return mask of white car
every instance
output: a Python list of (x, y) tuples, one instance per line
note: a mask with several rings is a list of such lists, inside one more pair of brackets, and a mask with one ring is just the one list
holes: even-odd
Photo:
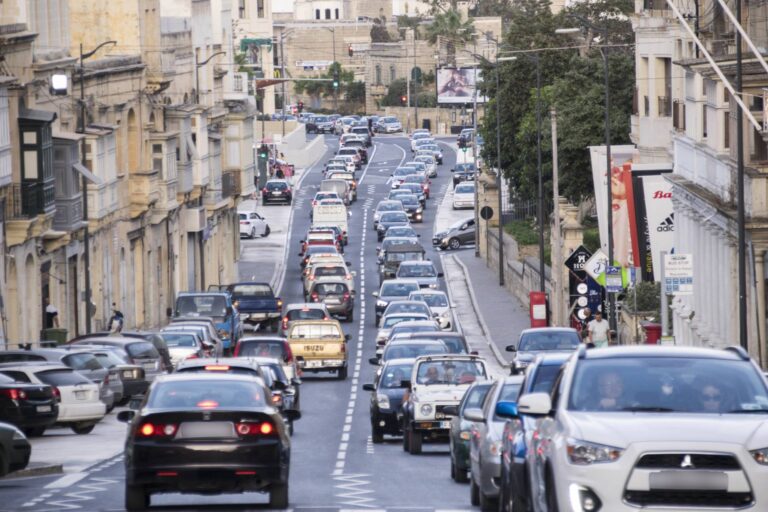
[(77, 434), (89, 434), (95, 426), (106, 415), (106, 406), (100, 399), (100, 390), (98, 384), (90, 380), (78, 372), (66, 366), (57, 364), (33, 364), (23, 363), (16, 366), (12, 363), (3, 365), (2, 372), (20, 381), (53, 386), (54, 394), (59, 396), (60, 400), (57, 424), (71, 428)]
[(452, 306), (449, 301), (446, 293), (439, 290), (427, 289), (423, 289), (417, 292), (411, 292), (408, 300), (416, 300), (425, 302), (428, 306), (438, 324), (442, 330), (453, 330), (455, 323)]
[(421, 134), (426, 134), (431, 137), (431, 133), (430, 133), (429, 129), (422, 128), (420, 129), (416, 129), (411, 133), (410, 138), (412, 141), (417, 135), (421, 136)]
[(329, 161), (329, 165), (332, 162), (337, 162), (345, 166), (346, 171), (354, 173), (356, 170), (356, 165), (354, 159), (351, 155), (336, 155)]
[(462, 183), (457, 185), (453, 192), (452, 208), (455, 209), (474, 208), (475, 204), (475, 188), (474, 183)]
[(239, 218), (240, 236), (245, 236), (252, 239), (258, 236), (264, 237), (268, 236), (270, 232), (270, 228), (266, 220), (258, 213), (254, 211), (238, 211)]
[(403, 419), (404, 431), (403, 448), (411, 454), (420, 454), (424, 438), (448, 440), (452, 415), (445, 412), (447, 406), (458, 406), (465, 392), (474, 381), (488, 379), (485, 361), (475, 355), (451, 355), (430, 355), (418, 357), (415, 361), (410, 380), (410, 390), (407, 401), (403, 409)]
[(437, 176), (437, 162), (435, 157), (431, 154), (424, 154), (418, 155), (414, 157), (414, 161), (422, 163), (426, 165), (426, 169), (428, 177), (432, 178)]
[(172, 364), (174, 369), (183, 361), (190, 358), (202, 358), (208, 356), (208, 352), (199, 335), (193, 332), (164, 332), (161, 335), (168, 348)]
[(563, 366), (552, 394), (536, 392), (521, 395), (517, 405), (520, 418), (533, 418), (537, 435), (535, 450), (525, 450), (530, 500), (533, 510), (597, 510), (615, 512), (646, 510), (763, 510), (768, 500), (768, 487), (763, 484), (768, 477), (768, 386), (758, 366), (740, 346), (721, 350), (689, 347), (627, 346), (588, 350), (583, 345)]
[(429, 132), (415, 132), (411, 137), (411, 152), (415, 151), (417, 145), (417, 141), (425, 139), (432, 141), (434, 140)]
[(385, 133), (396, 133), (402, 131), (402, 124), (394, 117), (389, 116), (384, 118), (379, 121), (379, 130)]

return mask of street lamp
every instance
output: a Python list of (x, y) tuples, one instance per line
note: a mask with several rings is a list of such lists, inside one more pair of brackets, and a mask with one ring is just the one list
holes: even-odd
[(207, 59), (202, 62), (199, 62), (197, 53), (196, 51), (195, 58), (195, 64), (196, 68), (195, 73), (196, 84), (195, 93), (195, 100), (198, 105), (200, 103), (199, 86), (199, 68), (205, 65), (215, 57), (219, 55), (223, 55), (227, 53), (224, 51), (218, 51), (209, 56)]
[[(334, 64), (336, 61), (336, 48), (335, 31), (335, 27), (319, 27), (321, 28), (330, 31), (332, 34), (333, 61)], [(334, 86), (334, 109), (337, 113), (338, 109), (338, 88)]]
[[(87, 181), (86, 176), (82, 173), (81, 180), (83, 215), (85, 222), (83, 237), (84, 243), (83, 263), (85, 268), (84, 278), (86, 313), (85, 326), (86, 334), (91, 334), (91, 291), (90, 268), (90, 260), (88, 210)], [(86, 107), (84, 95), (84, 61), (94, 55), (98, 50), (107, 45), (116, 45), (118, 41), (110, 40), (102, 43), (92, 50), (86, 53), (83, 52), (83, 44), (80, 42), (79, 51), (80, 104), (80, 120), (78, 128), (78, 133), (85, 134), (86, 122)], [(81, 161), (85, 163), (86, 157), (86, 151), (85, 140), (81, 144)]]

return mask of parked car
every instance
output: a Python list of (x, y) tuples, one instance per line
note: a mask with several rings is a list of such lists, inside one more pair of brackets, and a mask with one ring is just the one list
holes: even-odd
[(100, 386), (73, 369), (57, 363), (46, 363), (30, 362), (28, 363), (8, 363), (0, 364), (0, 372), (16, 380), (40, 385), (44, 384), (52, 387), (54, 395), (59, 398), (58, 413), (56, 424), (71, 428), (74, 433), (83, 435), (91, 432), (95, 426), (106, 415), (106, 406), (100, 399)]
[(500, 455), (504, 425), (508, 419), (517, 417), (517, 400), (523, 380), (523, 376), (510, 376), (495, 382), (484, 402), (483, 407), (465, 412), (465, 417), (474, 423), (470, 440), (470, 501), (475, 506), (480, 506), (481, 510), (488, 512), (495, 511), (498, 506), (499, 486), (501, 471), (501, 459)]
[(245, 236), (253, 240), (257, 236), (265, 237), (269, 235), (271, 231), (267, 222), (258, 212), (252, 211), (238, 211), (239, 221), (240, 236)]
[(396, 133), (402, 131), (402, 126), (400, 122), (396, 118), (391, 116), (387, 116), (379, 120), (378, 127), (377, 131), (381, 133)]
[(151, 342), (141, 339), (116, 336), (90, 338), (71, 343), (74, 345), (96, 345), (116, 347), (124, 353), (128, 361), (132, 364), (138, 365), (144, 370), (147, 381), (151, 382), (158, 376), (164, 373), (163, 365), (160, 354)]
[[(130, 423), (125, 452), (125, 508), (131, 511), (147, 509), (152, 494), (168, 492), (237, 492), (256, 491), (269, 493), (269, 508), (288, 508), (288, 479), (290, 455), (290, 441), (281, 414), (263, 394), (263, 387), (250, 376), (193, 373), (164, 376), (153, 384), (141, 409), (124, 411), (117, 415), (119, 420)], [(195, 421), (203, 412), (211, 422)], [(169, 478), (160, 472), (182, 476)], [(226, 450), (219, 449), (224, 445), (233, 447)]]
[[(31, 383), (27, 380), (17, 380), (13, 377), (5, 374), (0, 369), (0, 422), (9, 423), (31, 435), (42, 435), (47, 428), (55, 423), (58, 415), (58, 402), (51, 386)], [(0, 453), (0, 474), (3, 468), (3, 453)]]
[(450, 435), (449, 440), (451, 464), (450, 474), (452, 479), (460, 484), (469, 482), (468, 473), (470, 469), (470, 443), (474, 422), (465, 417), (465, 412), (468, 410), (481, 408), (492, 385), (492, 381), (483, 380), (474, 382), (467, 390), (458, 406), (448, 406), (444, 411), (453, 416), (450, 422)]
[(444, 249), (450, 249), (457, 250), (464, 245), (474, 244), (475, 240), (475, 233), (476, 227), (474, 218), (468, 218), (455, 223), (446, 230), (435, 233), (432, 239), (432, 245)]
[(26, 468), (29, 462), (31, 454), (31, 446), (22, 431), (13, 425), (5, 423), (0, 423), (0, 477), (6, 476), (8, 473)]
[(292, 202), (292, 190), (289, 184), (286, 180), (278, 179), (269, 179), (261, 190), (262, 200), (265, 205), (272, 202), (283, 202), (290, 205)]
[(406, 389), (404, 384), (410, 377), (414, 359), (394, 359), (387, 362), (375, 376), (373, 384), (363, 384), (363, 390), (371, 392), (370, 405), (370, 417), (373, 443), (378, 444), (383, 442), (385, 434), (396, 436), (401, 435), (401, 422), (399, 418)]
[(93, 345), (77, 345), (83, 348), (94, 354), (101, 364), (110, 371), (110, 380), (112, 380), (112, 374), (116, 375), (122, 385), (122, 400), (116, 400), (116, 405), (124, 405), (128, 403), (130, 399), (144, 394), (149, 385), (149, 383), (146, 378), (144, 369), (139, 365), (130, 363), (127, 354), (121, 349), (117, 347)]

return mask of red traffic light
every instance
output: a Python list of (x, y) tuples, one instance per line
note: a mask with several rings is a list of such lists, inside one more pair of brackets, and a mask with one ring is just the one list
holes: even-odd
[(402, 104), (405, 105), (407, 102), (407, 96), (404, 95), (403, 97), (402, 95), (400, 99)]

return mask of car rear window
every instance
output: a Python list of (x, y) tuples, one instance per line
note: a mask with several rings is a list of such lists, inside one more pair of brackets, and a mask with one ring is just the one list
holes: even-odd
[(240, 284), (232, 286), (232, 294), (236, 296), (254, 296), (271, 297), (273, 294), (272, 289), (267, 284)]
[(341, 333), (337, 325), (329, 323), (312, 323), (314, 324), (296, 325), (291, 328), (290, 335), (291, 338), (337, 338), (341, 337)]
[(287, 316), (289, 321), (300, 320), (320, 320), (325, 319), (325, 313), (319, 309), (309, 308), (307, 309), (294, 309), (289, 311), (286, 316)]
[(347, 271), (344, 267), (338, 266), (333, 266), (329, 267), (320, 267), (316, 268), (314, 273), (315, 277), (334, 276), (340, 276), (344, 277), (347, 275)]
[(9, 377), (14, 381), (18, 382), (31, 383), (30, 379), (26, 373), (20, 371), (4, 370), (0, 374)]
[(416, 315), (414, 316), (390, 316), (386, 317), (382, 325), (382, 328), (389, 329), (393, 328), (398, 324), (404, 322), (418, 320), (424, 320), (426, 316), (422, 315)]
[(287, 184), (283, 182), (268, 182), (265, 187), (269, 190), (283, 190), (287, 188)]
[(320, 294), (331, 294), (338, 295), (343, 294), (348, 292), (348, 288), (345, 284), (341, 283), (317, 283), (312, 290)]
[(0, 374), (0, 384), (11, 384), (17, 382), (16, 380), (12, 378), (7, 375)]
[(151, 408), (174, 409), (205, 409), (265, 407), (266, 403), (263, 390), (256, 382), (252, 383), (227, 379), (215, 380), (206, 379), (202, 381), (190, 380), (158, 383), (153, 387), (147, 405)]
[(461, 194), (474, 193), (474, 186), (472, 185), (457, 185), (457, 186), (454, 192), (456, 195), (456, 193)]
[(380, 295), (383, 296), (402, 296), (407, 297), (411, 291), (417, 291), (419, 287), (418, 283), (385, 283), (382, 287)]
[(85, 370), (89, 371), (100, 370), (104, 368), (98, 360), (93, 354), (76, 354), (68, 355), (63, 358), (63, 362), (68, 366), (76, 370)]
[(158, 352), (151, 342), (140, 342), (128, 344), (126, 348), (128, 353), (132, 358), (141, 359), (155, 359), (160, 357)]
[(402, 210), (402, 204), (398, 202), (389, 202), (385, 203), (380, 203), (377, 208), (378, 211), (397, 211)]
[(389, 345), (385, 350), (382, 358), (386, 360), (406, 358), (410, 359), (425, 355), (443, 354), (447, 353), (447, 349), (444, 345), (437, 343), (433, 344), (417, 344)]
[(81, 374), (73, 370), (55, 369), (36, 372), (36, 375), (43, 383), (54, 386), (63, 386), (83, 384), (88, 384), (93, 382), (91, 381)]
[(574, 350), (579, 346), (580, 342), (577, 332), (569, 331), (551, 332), (539, 331), (527, 333), (522, 335), (519, 343), (518, 350), (523, 351), (558, 350)]
[(45, 361), (45, 357), (37, 355), (31, 354), (0, 354), (0, 363), (14, 362), (27, 361)]
[(251, 340), (244, 340), (240, 342), (240, 347), (238, 351), (238, 356), (251, 357), (267, 357), (280, 359), (282, 360), (286, 358), (287, 354), (286, 344), (279, 340), (267, 340), (269, 339), (259, 340), (253, 339)]
[(191, 348), (196, 347), (197, 343), (194, 335), (176, 334), (163, 334), (162, 337), (166, 343), (167, 347), (187, 347)]
[(100, 352), (95, 354), (96, 357), (102, 365), (106, 368), (111, 368), (115, 366), (126, 364), (116, 353), (109, 351), (104, 352)]
[(408, 223), (408, 217), (405, 212), (397, 211), (393, 211), (391, 212), (385, 212), (381, 217), (381, 222), (385, 223), (390, 222), (399, 222)]

